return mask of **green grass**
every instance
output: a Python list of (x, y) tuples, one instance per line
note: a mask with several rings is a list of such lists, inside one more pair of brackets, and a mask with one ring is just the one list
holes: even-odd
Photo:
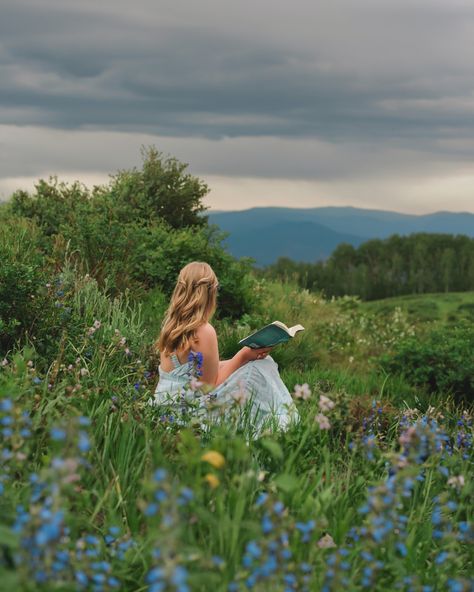
[[(167, 413), (148, 404), (156, 382), (156, 363), (149, 353), (164, 306), (160, 295), (142, 310), (124, 300), (109, 301), (91, 281), (69, 278), (74, 296), (70, 304), (81, 324), (65, 336), (56, 360), (41, 360), (36, 371), (33, 349), (18, 351), (0, 371), (0, 400), (12, 400), (13, 411), (0, 410), (0, 418), (12, 417), (13, 435), (4, 438), (1, 464), (0, 481), (5, 489), (0, 499), (3, 524), (0, 528), (0, 581), (13, 591), (50, 590), (72, 591), (78, 572), (90, 578), (99, 570), (96, 559), (105, 561), (106, 578), (117, 577), (120, 587), (107, 584), (96, 589), (148, 591), (147, 573), (159, 566), (168, 582), (164, 590), (186, 590), (171, 583), (177, 566), (185, 567), (190, 591), (226, 591), (232, 581), (238, 590), (285, 592), (284, 577), (296, 578), (292, 590), (422, 590), (425, 585), (434, 590), (471, 589), (473, 564), (466, 528), (473, 521), (473, 431), (468, 414), (445, 393), (429, 394), (426, 390), (410, 386), (402, 376), (384, 374), (376, 360), (425, 324), (424, 310), (436, 302), (445, 319), (459, 306), (471, 300), (439, 295), (412, 299), (420, 309), (400, 314), (393, 309), (380, 310), (381, 303), (361, 304), (350, 298), (330, 303), (287, 285), (267, 284), (261, 309), (238, 322), (217, 321), (222, 356), (233, 355), (238, 339), (267, 319), (303, 324), (307, 331), (273, 353), (289, 391), (297, 384), (308, 383), (312, 397), (297, 403), (301, 420), (283, 433), (268, 429), (259, 436), (227, 419), (220, 424), (201, 425), (191, 414), (180, 427)], [(50, 508), (65, 512), (60, 531), (51, 531), (47, 543), (35, 545)], [(327, 414), (330, 430), (319, 429), (320, 396), (328, 396), (335, 405)], [(275, 570), (252, 584), (248, 579), (273, 553), (276, 557)], [(56, 551), (67, 553), (68, 567), (54, 572)], [(223, 462), (214, 466), (201, 457), (210, 450), (222, 454)], [(32, 419), (31, 436), (21, 436), (23, 411)], [(83, 551), (94, 546), (86, 536), (97, 536), (97, 557), (89, 558)], [(53, 425), (64, 428), (64, 439), (56, 442), (50, 433)], [(79, 449), (81, 431), (89, 433), (90, 449)], [(182, 486), (192, 491), (192, 499), (181, 505)], [(105, 544), (110, 526), (120, 529), (114, 540)], [(257, 545), (260, 555), (249, 557), (248, 544)], [(167, 469), (166, 478), (153, 478), (158, 467)], [(448, 479), (464, 477), (464, 485), (448, 485)], [(90, 428), (78, 424), (80, 415), (91, 419)], [(35, 479), (44, 485), (43, 493), (35, 496)], [(406, 457), (400, 459), (402, 433), (406, 443)], [(320, 542), (330, 537), (336, 547), (324, 548)], [(12, 528), (19, 514), (24, 518), (21, 528)], [(46, 573), (46, 583), (37, 582), (38, 572)], [(102, 323), (92, 334), (89, 329), (97, 319)], [(158, 496), (160, 503), (156, 513), (152, 505)], [(32, 548), (39, 553), (36, 565)]]
[(363, 303), (362, 307), (369, 312), (380, 315), (386, 315), (392, 312), (398, 307), (407, 313), (410, 320), (417, 323), (430, 322), (430, 321), (448, 324), (456, 323), (463, 319), (468, 320), (474, 320), (474, 292), (456, 292), (451, 293), (440, 293), (413, 295), (391, 298)]

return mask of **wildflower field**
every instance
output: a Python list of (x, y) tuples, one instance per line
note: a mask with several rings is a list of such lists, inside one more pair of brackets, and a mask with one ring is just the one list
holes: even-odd
[(306, 333), (273, 352), (283, 379), (294, 394), (301, 420), (284, 433), (269, 429), (257, 437), (245, 423), (245, 400), (236, 400), (234, 418), (204, 426), (193, 417), (192, 409), (162, 410), (148, 404), (158, 376), (151, 346), (161, 321), (152, 292), (140, 305), (106, 295), (93, 279), (66, 267), (43, 286), (44, 296), (52, 301), (65, 330), (52, 358), (39, 355), (33, 342), (10, 350), (1, 363), (0, 380), (1, 459), (0, 464), (0, 590), (188, 591), (445, 590), (457, 592), (473, 590), (473, 469), (472, 382), (466, 381), (465, 392), (434, 392), (407, 379), (402, 373), (386, 371), (384, 357), (415, 336), (420, 344), (426, 337), (426, 324), (418, 324), (398, 307), (377, 316), (353, 298), (328, 301), (287, 285), (258, 283), (263, 308), (234, 322), (216, 321), (223, 357), (234, 353), (238, 339), (266, 319), (280, 318), (305, 324)]
[[(473, 513), (474, 293), (427, 295), (364, 303), (353, 297), (331, 299), (261, 276), (247, 260), (236, 260), (221, 246), (222, 236), (202, 215), (206, 185), (186, 172), (186, 166), (151, 149), (144, 154), (143, 170), (119, 171), (106, 186), (93, 187), (40, 180), (33, 194), (18, 190), (0, 211), (0, 591), (185, 592), (402, 591), (474, 591)], [(271, 352), (298, 408), (300, 420), (283, 433), (269, 427), (257, 434), (248, 420), (248, 396), (237, 396), (230, 415), (209, 423), (193, 413), (203, 397), (197, 379), (190, 383), (179, 409), (158, 408), (150, 403), (156, 384), (158, 360), (152, 348), (180, 268), (191, 260), (205, 260), (214, 267), (220, 286), (215, 324), (222, 360), (235, 354), (240, 339), (272, 320), (305, 325), (305, 332)]]

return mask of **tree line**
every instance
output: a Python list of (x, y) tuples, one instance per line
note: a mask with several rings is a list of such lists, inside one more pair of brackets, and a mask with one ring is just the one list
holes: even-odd
[(298, 285), (311, 291), (322, 291), (328, 296), (356, 295), (365, 300), (372, 300), (408, 294), (474, 290), (474, 240), (467, 236), (429, 233), (417, 233), (406, 236), (394, 235), (385, 240), (377, 239), (367, 241), (356, 248), (349, 244), (340, 244), (327, 260), (313, 263), (296, 262), (287, 258), (279, 258), (276, 263), (265, 268), (263, 273), (268, 277), (284, 280), (296, 280)]

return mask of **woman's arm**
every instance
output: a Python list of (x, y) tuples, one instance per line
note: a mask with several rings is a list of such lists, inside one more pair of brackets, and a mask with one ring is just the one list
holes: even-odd
[(263, 359), (270, 352), (272, 348), (265, 348), (253, 349), (245, 346), (235, 354), (233, 358), (219, 362), (218, 373), (216, 382), (216, 386), (223, 382), (234, 372), (249, 361), (259, 359)]
[(218, 386), (223, 382), (234, 372), (249, 361), (264, 357), (270, 352), (271, 348), (252, 349), (248, 347), (244, 347), (235, 354), (231, 359), (220, 362), (219, 358), (217, 336), (214, 328), (208, 323), (198, 329), (196, 333), (196, 338), (193, 344), (193, 350), (202, 352), (203, 358), (201, 381), (212, 386)]
[(216, 386), (220, 384), (226, 380), (231, 374), (237, 370), (242, 366), (249, 361), (246, 357), (243, 349), (240, 349), (231, 359), (222, 361), (219, 364), (218, 372), (216, 382)]

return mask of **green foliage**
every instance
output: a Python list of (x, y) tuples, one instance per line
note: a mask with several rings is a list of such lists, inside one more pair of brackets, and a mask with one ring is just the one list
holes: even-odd
[(474, 290), (474, 239), (460, 235), (418, 233), (407, 236), (394, 235), (385, 240), (374, 239), (366, 242), (356, 248), (348, 244), (340, 244), (326, 262), (306, 263), (294, 262), (286, 258), (281, 258), (275, 264), (268, 267), (265, 273), (268, 277), (297, 281), (300, 287), (324, 293), (328, 296), (358, 295), (366, 301), (407, 294)]
[(471, 324), (463, 324), (452, 327), (437, 328), (431, 331), (421, 339), (417, 337), (411, 337), (397, 344), (393, 353), (384, 355), (381, 359), (382, 367), (388, 372), (401, 374), (413, 385), (426, 387), (430, 392), (437, 392), (452, 393), (458, 397), (474, 401), (474, 329)]
[(37, 183), (35, 195), (30, 195), (24, 191), (18, 191), (13, 194), (10, 207), (15, 214), (34, 219), (47, 236), (58, 234), (65, 228), (80, 228), (84, 217), (93, 212), (100, 218), (110, 217), (122, 223), (146, 224), (158, 220), (163, 221), (172, 228), (180, 228), (206, 225), (207, 219), (202, 215), (205, 210), (202, 200), (208, 192), (208, 187), (199, 179), (186, 172), (187, 165), (174, 158), (166, 157), (154, 147), (142, 150), (142, 169), (122, 170), (112, 177), (108, 185), (96, 187), (91, 191), (78, 181), (69, 185), (52, 176), (49, 181), (41, 180)]
[(186, 172), (188, 165), (180, 162), (175, 158), (167, 157), (153, 147), (142, 150), (143, 162), (142, 170), (133, 169), (121, 171), (112, 177), (110, 185), (106, 188), (106, 192), (110, 194), (115, 207), (119, 209), (123, 220), (134, 219), (139, 222), (159, 219), (163, 220), (170, 226), (176, 229), (193, 226), (206, 226), (207, 218), (201, 214), (207, 209), (201, 202), (209, 190), (206, 184), (199, 179)]
[(442, 324), (456, 324), (470, 319), (470, 312), (474, 307), (474, 292), (450, 292), (425, 295), (407, 295), (399, 297), (389, 298), (376, 301), (364, 302), (362, 306), (367, 313), (386, 317), (391, 315), (396, 308), (400, 308), (407, 316), (410, 322), (423, 325), (431, 323)]
[(154, 227), (146, 234), (136, 252), (136, 261), (134, 265), (134, 279), (150, 288), (158, 287), (169, 297), (174, 287), (179, 270), (186, 264), (194, 260), (204, 260), (210, 264), (219, 279), (220, 288), (219, 299), (219, 315), (236, 318), (256, 305), (256, 300), (253, 287), (255, 283), (251, 273), (251, 264), (249, 260), (237, 261), (219, 246), (222, 236), (215, 229), (207, 227), (169, 231), (163, 234), (162, 229)]
[[(79, 365), (53, 364), (44, 375), (31, 362), (32, 352), (9, 356), (9, 364), (0, 369), (0, 401), (13, 400), (13, 411), (0, 415), (13, 417), (13, 436), (2, 444), (15, 451), (2, 466), (2, 554), (9, 559), (0, 564), (1, 579), (19, 591), (52, 589), (53, 584), (33, 582), (38, 570), (22, 534), (14, 534), (13, 527), (18, 506), (24, 507), (20, 532), (26, 530), (34, 542), (40, 520), (50, 514), (44, 507), (51, 498), (54, 512), (61, 511), (68, 534), (42, 545), (40, 559), (49, 575), (51, 559), (59, 547), (72, 563), (66, 570), (51, 572), (61, 590), (75, 590), (75, 572), (95, 573), (93, 565), (107, 560), (106, 574), (120, 579), (121, 589), (136, 591), (146, 589), (146, 575), (155, 564), (152, 548), (159, 547), (167, 571), (176, 564), (185, 567), (190, 591), (225, 590), (235, 580), (243, 591), (248, 574), (244, 557), (247, 544), (253, 540), (262, 548), (285, 528), (285, 548), (291, 550), (291, 560), (270, 580), (256, 584), (255, 590), (284, 590), (284, 576), (303, 562), (310, 564), (311, 589), (321, 590), (331, 572), (348, 577), (348, 589), (380, 591), (393, 588), (401, 575), (417, 585), (444, 586), (449, 578), (467, 582), (473, 569), (469, 543), (459, 535), (472, 520), (472, 449), (467, 438), (473, 436), (468, 417), (445, 398), (439, 411), (431, 408), (429, 421), (436, 417), (452, 447), (451, 454), (412, 435), (411, 452), (406, 464), (400, 463), (400, 435), (406, 433), (401, 423), (421, 417), (420, 409), (393, 406), (381, 393), (382, 378), (359, 376), (359, 384), (337, 371), (330, 375), (316, 369), (304, 374), (293, 370), (286, 378), (291, 389), (292, 379), (311, 382), (312, 396), (306, 401), (298, 401), (301, 421), (286, 432), (268, 433), (257, 439), (236, 431), (229, 421), (201, 432), (192, 422), (186, 428), (167, 424), (148, 402), (155, 379), (148, 380), (141, 367), (141, 352), (132, 345), (129, 360), (113, 343), (116, 328), (138, 346), (141, 337), (139, 316), (122, 302), (110, 302), (93, 281), (77, 279), (75, 306), (83, 312), (85, 327), (99, 317), (103, 322), (92, 334), (74, 338), (68, 346), (79, 350)], [(336, 406), (329, 412), (330, 430), (320, 430), (314, 418), (320, 412), (319, 397), (325, 394)], [(361, 555), (368, 552), (381, 564), (374, 580), (362, 586), (359, 579), (366, 565)], [(271, 530), (262, 533), (263, 516), (279, 499), (285, 511), (272, 518)], [(392, 520), (402, 516), (380, 544), (376, 524), (386, 526), (385, 505)], [(86, 535), (99, 539), (98, 552), (88, 561), (83, 553)], [(349, 549), (347, 566), (333, 571), (334, 554), (340, 549)], [(219, 451), (225, 462), (218, 467), (202, 460), (204, 452)], [(189, 506), (175, 505), (182, 485), (193, 492)], [(89, 432), (90, 447), (79, 451), (77, 444), (80, 432)], [(153, 483), (155, 468), (164, 467), (169, 474), (165, 481)], [(36, 481), (53, 485), (41, 495), (32, 495)], [(20, 422), (26, 415), (32, 423), (29, 435), (21, 435)], [(60, 426), (65, 438), (56, 442), (52, 436), (52, 428)], [(263, 492), (270, 496), (264, 509), (255, 503)], [(78, 426), (79, 416), (90, 417), (90, 428)], [(119, 544), (132, 540), (133, 544), (121, 556)], [(395, 474), (395, 489), (387, 491), (388, 476)], [(161, 500), (158, 514), (149, 511), (156, 498)], [(441, 566), (435, 562), (443, 551), (450, 556)], [(463, 486), (446, 484), (463, 476)], [(109, 534), (110, 526), (117, 528), (116, 542)], [(310, 524), (307, 538), (303, 538), (301, 527)], [(334, 540), (335, 548), (324, 548), (323, 542)], [(11, 556), (21, 553), (15, 569)], [(407, 553), (401, 553), (399, 543), (405, 541)], [(398, 529), (407, 525), (404, 540)], [(368, 448), (368, 434), (376, 442)], [(328, 588), (340, 590), (340, 581)], [(369, 516), (361, 511), (369, 503)], [(366, 395), (375, 389), (377, 396)], [(160, 497), (154, 497), (159, 485)]]
[[(459, 319), (472, 317), (472, 296), (454, 294), (368, 303), (347, 295), (329, 300), (293, 284), (254, 278), (249, 260), (236, 261), (221, 248), (222, 234), (207, 225), (201, 200), (208, 188), (185, 172), (186, 166), (153, 150), (145, 152), (142, 170), (120, 171), (107, 186), (89, 190), (81, 185), (39, 181), (34, 196), (18, 191), (9, 205), (0, 207), (0, 354), (0, 426), (2, 441), (0, 464), (0, 578), (6, 588), (14, 590), (73, 590), (81, 580), (98, 588), (107, 580), (107, 589), (146, 590), (148, 579), (184, 566), (191, 591), (249, 587), (248, 542), (253, 541), (264, 554), (274, 544), (284, 547), (276, 575), (253, 586), (256, 591), (304, 588), (302, 566), (310, 566), (310, 589), (389, 590), (403, 578), (414, 590), (427, 586), (467, 590), (472, 567), (467, 528), (472, 519), (472, 419), (451, 396), (472, 400), (474, 392), (474, 329)], [(271, 320), (303, 324), (307, 331), (271, 352), (289, 389), (307, 382), (312, 393), (295, 389), (301, 420), (285, 432), (268, 430), (257, 438), (249, 425), (235, 425), (230, 417), (223, 422), (203, 426), (180, 410), (180, 421), (149, 404), (157, 381), (157, 362), (151, 350), (180, 267), (194, 259), (209, 261), (219, 277), (217, 332), (222, 359), (235, 355), (239, 339)], [(365, 296), (394, 289), (397, 277), (420, 291), (435, 286), (422, 260), (435, 244), (422, 237), (421, 243), (392, 239), (391, 272), (381, 262), (388, 252), (379, 240), (358, 250), (343, 245), (326, 268), (329, 292), (366, 290)], [(454, 262), (469, 276), (471, 252), (463, 238), (453, 242), (439, 239), (442, 290), (459, 284)], [(301, 266), (280, 260), (278, 275), (310, 284), (325, 266)], [(169, 478), (156, 484), (155, 468), (166, 467)], [(203, 452), (221, 455), (222, 463), (206, 462)], [(180, 503), (180, 486), (187, 486), (188, 503)], [(403, 430), (424, 414), (416, 429)], [(269, 501), (256, 504), (264, 491)], [(333, 538), (336, 550), (324, 548)], [(299, 583), (287, 583), (293, 574)]]
[(470, 320), (474, 321), (474, 302), (469, 302), (471, 303), (464, 303), (459, 305), (457, 311), (463, 315), (467, 316)]
[[(96, 536), (101, 543), (100, 558), (125, 590), (146, 589), (146, 575), (155, 564), (151, 550), (158, 545), (167, 570), (176, 565), (186, 565), (190, 590), (227, 589), (232, 580), (244, 584), (247, 573), (243, 558), (248, 542), (256, 539), (263, 549), (271, 533), (261, 536), (262, 512), (255, 503), (262, 491), (285, 504), (281, 522), (287, 530), (293, 565), (310, 563), (313, 590), (322, 590), (333, 551), (317, 544), (330, 534), (338, 548), (351, 548), (348, 589), (388, 590), (401, 574), (427, 586), (468, 577), (472, 567), (467, 545), (453, 536), (472, 516), (471, 449), (453, 446), (453, 455), (430, 454), (418, 468), (411, 464), (399, 472), (395, 507), (402, 507), (408, 521), (407, 556), (400, 554), (394, 528), (382, 546), (377, 544), (370, 531), (377, 514), (375, 509), (366, 521), (358, 510), (379, 490), (381, 494), (370, 507), (384, 503), (387, 466), (400, 456), (401, 424), (438, 405), (451, 442), (467, 441), (473, 434), (467, 416), (443, 392), (427, 397), (397, 370), (387, 377), (377, 372), (375, 362), (381, 354), (426, 339), (398, 306), (380, 315), (352, 296), (328, 301), (297, 287), (260, 280), (248, 284), (259, 304), (236, 323), (222, 318), (216, 322), (223, 358), (235, 354), (238, 339), (270, 317), (305, 325), (306, 331), (272, 353), (290, 390), (297, 384), (308, 383), (313, 393), (307, 401), (298, 400), (301, 422), (286, 432), (266, 432), (260, 439), (228, 422), (201, 430), (191, 418), (187, 427), (177, 425), (148, 403), (157, 380), (156, 361), (148, 354), (169, 297), (164, 290), (173, 286), (173, 267), (166, 267), (168, 256), (155, 264), (167, 272), (145, 295), (143, 310), (123, 294), (113, 298), (107, 285), (79, 272), (69, 261), (53, 277), (47, 266), (44, 280), (51, 277), (42, 306), (57, 313), (57, 345), (44, 352), (27, 349), (7, 356), (7, 364), (0, 368), (0, 402), (9, 397), (14, 403), (12, 446), (15, 453), (0, 470), (1, 504), (4, 526), (0, 533), (3, 556), (9, 560), (0, 564), (1, 579), (19, 591), (52, 588), (35, 582), (27, 550), (12, 532), (17, 507), (24, 507), (29, 521), (25, 523), (33, 541), (44, 500), (32, 498), (31, 472), (44, 483), (51, 483), (54, 508), (62, 511), (69, 533), (56, 544), (70, 556), (71, 568), (53, 577), (67, 590), (74, 590), (73, 573), (92, 570), (81, 553), (85, 534)], [(23, 220), (24, 236), (9, 229), (10, 260), (43, 262), (31, 245), (45, 237), (29, 222)], [(177, 267), (187, 260), (194, 238), (202, 249), (210, 248), (203, 237), (206, 229), (173, 231), (174, 239), (162, 245)], [(169, 498), (160, 506), (164, 518), (143, 514), (154, 497), (153, 472), (156, 467), (166, 467), (170, 479), (162, 486)], [(368, 587), (360, 586), (361, 552), (369, 550), (385, 567)], [(434, 500), (447, 499), (442, 518), (448, 523), (442, 540), (430, 536)], [(319, 397), (329, 397), (336, 405), (328, 414), (330, 431), (318, 428)], [(79, 416), (90, 417), (90, 448), (78, 453)], [(202, 461), (204, 451), (220, 451), (226, 462), (220, 469)], [(194, 492), (189, 510), (176, 505), (180, 485)], [(255, 590), (284, 590), (280, 574), (255, 586)], [(453, 560), (427, 571), (442, 551), (450, 553)], [(110, 525), (119, 528), (118, 542), (104, 544)], [(465, 476), (465, 487), (447, 486), (447, 476)], [(348, 546), (355, 529), (368, 527), (369, 533)], [(308, 541), (295, 525), (314, 522)], [(54, 425), (64, 430), (64, 441), (55, 442), (50, 435)], [(412, 496), (404, 496), (405, 477), (417, 484)], [(233, 263), (217, 250), (215, 268)], [(32, 422), (30, 436), (22, 435), (24, 413)], [(119, 544), (134, 541), (123, 556), (117, 555)], [(47, 566), (58, 548), (44, 548)], [(19, 552), (23, 558), (14, 571), (11, 558)], [(155, 268), (139, 272), (152, 277)], [(443, 349), (439, 338), (432, 350)], [(472, 348), (472, 341), (465, 340), (464, 349)], [(417, 470), (426, 478), (417, 482)]]
[(219, 310), (222, 317), (236, 317), (252, 309), (255, 303), (250, 261), (237, 261), (222, 248), (221, 243), (224, 235), (208, 225), (202, 201), (208, 190), (204, 183), (186, 172), (187, 166), (173, 158), (166, 158), (153, 148), (143, 151), (142, 170), (121, 171), (114, 176), (108, 185), (96, 187), (91, 191), (78, 182), (68, 185), (53, 177), (48, 181), (40, 180), (33, 195), (20, 190), (13, 195), (10, 206), (12, 212), (18, 219), (27, 218), (34, 221), (42, 232), (37, 242), (58, 269), (62, 266), (65, 254), (81, 272), (92, 276), (113, 295), (128, 291), (138, 298), (156, 288), (169, 297), (181, 267), (193, 260), (205, 260), (213, 267), (219, 278), (221, 289)]
[(79, 223), (89, 207), (91, 195), (88, 189), (77, 181), (69, 185), (63, 182), (58, 181), (57, 177), (51, 177), (48, 182), (44, 180), (39, 180), (35, 188), (35, 194), (31, 196), (28, 192), (21, 190), (17, 191), (13, 194), (10, 204), (12, 213), (18, 216), (32, 219), (43, 232), (46, 238), (60, 233), (63, 228), (72, 227)]
[(44, 353), (49, 344), (57, 337), (58, 314), (49, 296), (47, 284), (49, 279), (43, 256), (39, 247), (42, 237), (34, 223), (26, 220), (12, 220), (7, 218), (0, 228), (0, 355), (12, 348), (18, 339), (38, 337), (36, 347)]

